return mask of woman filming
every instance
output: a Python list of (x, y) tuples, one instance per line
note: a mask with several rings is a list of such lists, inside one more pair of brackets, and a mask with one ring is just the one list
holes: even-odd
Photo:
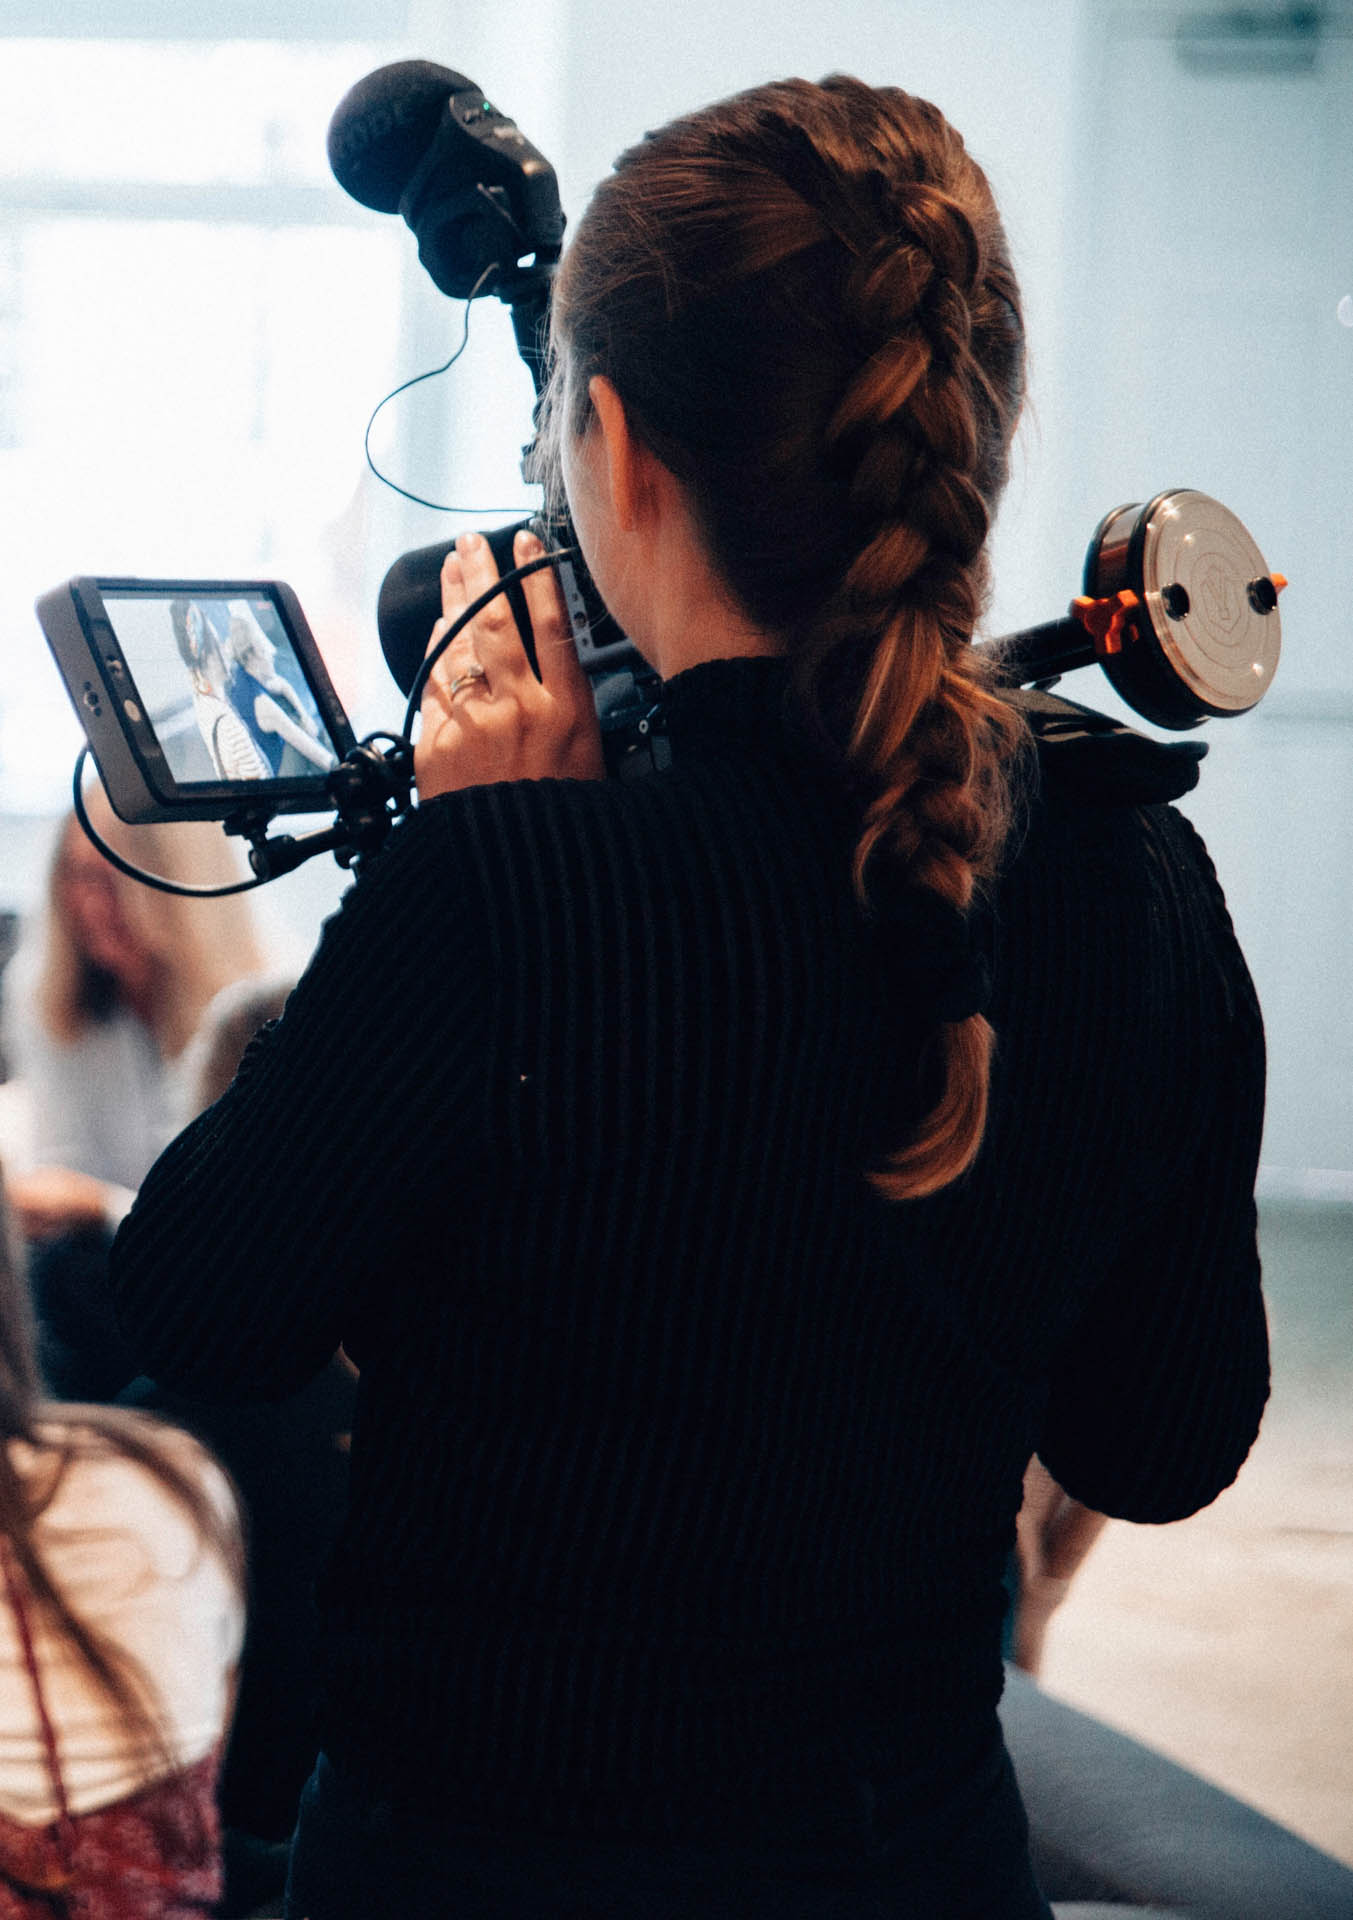
[[(993, 1051), (975, 903), (1002, 850), (1025, 735), (969, 646), (986, 590), (985, 545), (1023, 392), (1020, 298), (986, 180), (935, 107), (841, 77), (766, 86), (678, 120), (625, 154), (597, 191), (559, 269), (547, 433), (587, 562), (612, 613), (664, 679), (671, 766), (631, 782), (604, 781), (596, 723), (549, 574), (526, 581), (542, 676), (531, 675), (500, 597), (453, 642), (429, 682), (416, 761), (420, 805), (344, 902), (280, 1023), (251, 1050), (231, 1090), (158, 1163), (114, 1250), (118, 1306), (146, 1369), (205, 1395), (282, 1395), (342, 1344), (361, 1370), (348, 1523), (325, 1582), (325, 1752), (302, 1802), (287, 1911), (297, 1916), (410, 1915), (1046, 1916), (999, 1727), (1001, 1581), (1026, 1463), (1040, 1445), (1069, 1491), (1110, 1512), (1172, 1518), (1212, 1499), (1248, 1451), (1264, 1396), (1263, 1326), (1248, 1213), (1157, 1300), (1152, 1273), (1121, 1287), (1143, 1192), (1104, 1160), (1093, 1055), (1053, 1105), (1069, 1118), (1067, 1239), (988, 1218), (989, 1269), (946, 1258), (916, 1222), (979, 1156)], [(1152, 992), (1163, 1002), (1125, 1056), (1111, 1119), (1146, 1141), (1195, 1009), (1127, 943), (1126, 1025)], [(483, 539), (466, 535), (442, 574), (446, 622), (493, 581)], [(1074, 1024), (1053, 1072), (1080, 1056), (1078, 948), (1053, 926), (1048, 952)], [(1124, 829), (1111, 859), (1134, 910), (1156, 866)], [(1221, 908), (1203, 894), (1161, 948), (1213, 938)], [(1171, 1117), (1150, 1151), (1176, 1151)]]

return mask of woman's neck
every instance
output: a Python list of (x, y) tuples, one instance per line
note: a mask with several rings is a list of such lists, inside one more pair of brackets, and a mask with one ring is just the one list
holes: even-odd
[(680, 593), (673, 595), (670, 606), (659, 610), (647, 644), (636, 638), (636, 644), (665, 681), (705, 661), (724, 658), (774, 656), (782, 650), (777, 638), (757, 628), (718, 594)]
[(630, 638), (664, 680), (713, 658), (778, 655), (783, 649), (779, 636), (757, 625), (735, 604), (684, 513), (668, 513), (637, 531), (626, 541), (624, 602), (630, 621), (621, 620)]

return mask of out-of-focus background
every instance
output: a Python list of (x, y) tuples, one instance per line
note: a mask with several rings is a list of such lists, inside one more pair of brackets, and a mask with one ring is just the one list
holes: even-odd
[[(1260, 1196), (1276, 1350), (1274, 1406), (1250, 1468), (1208, 1514), (1172, 1529), (1111, 1528), (1050, 1633), (1044, 1683), (1156, 1744), (1353, 1862), (1353, 997), (1344, 986), (1353, 908), (1353, 7), (1098, 0), (839, 0), (831, 10), (792, 1), (518, 0), (202, 0), (190, 10), (171, 0), (0, 0), (0, 944), (37, 901), (80, 736), (32, 615), (34, 595), (74, 573), (288, 579), (297, 590), (358, 730), (397, 723), (402, 705), (380, 662), (372, 611), (381, 574), (398, 554), (459, 526), (497, 524), (535, 502), (516, 472), (532, 399), (504, 308), (477, 302), (464, 359), (383, 411), (372, 444), (385, 469), (413, 491), (476, 509), (455, 518), (409, 504), (371, 478), (361, 452), (367, 415), (395, 384), (450, 357), (464, 319), (425, 279), (402, 222), (357, 208), (329, 177), (323, 139), (334, 105), (372, 67), (424, 56), (469, 73), (554, 163), (571, 214), (622, 147), (675, 112), (773, 76), (846, 70), (930, 96), (956, 122), (995, 183), (1026, 294), (1032, 394), (997, 540), (993, 634), (1065, 611), (1093, 528), (1107, 509), (1182, 485), (1212, 493), (1244, 519), (1271, 565), (1289, 576), (1277, 688), (1250, 717), (1212, 724), (1202, 786), (1186, 805), (1210, 843), (1266, 1008), (1272, 1079)], [(302, 960), (345, 878), (317, 862), (260, 896), (270, 939)], [(1103, 680), (1085, 673), (1065, 691), (1119, 712)]]

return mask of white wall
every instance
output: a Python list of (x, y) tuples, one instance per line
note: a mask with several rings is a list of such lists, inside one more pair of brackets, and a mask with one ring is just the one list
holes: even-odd
[[(1073, 236), (1062, 339), (1068, 414), (1058, 438), (1075, 453), (1066, 472), (1062, 571), (1080, 564), (1075, 517), (1181, 485), (1217, 496), (1244, 520), (1270, 564), (1292, 581), (1282, 600), (1283, 653), (1274, 689), (1252, 716), (1207, 727), (1210, 752), (1197, 793), (1184, 804), (1208, 840), (1264, 1005), (1270, 1052), (1270, 1095), (1263, 1157), (1268, 1190), (1353, 1196), (1353, 1007), (1343, 981), (1353, 935), (1353, 581), (1353, 330), (1339, 321), (1340, 300), (1353, 289), (1353, 8), (1328, 7), (1318, 45), (1295, 33), (1177, 33), (1183, 21), (1208, 19), (1203, 8), (1139, 3), (1088, 9), (1070, 209)], [(1107, 688), (1082, 675), (1078, 695), (1108, 706)]]
[(1049, 582), (1051, 495), (1058, 469), (1049, 455), (1049, 424), (1063, 417), (1058, 329), (1063, 293), (1074, 91), (1079, 55), (1079, 0), (979, 0), (959, 10), (931, 0), (844, 0), (832, 7), (782, 0), (685, 0), (681, 7), (629, 0), (570, 0), (565, 72), (567, 114), (558, 160), (565, 209), (576, 214), (619, 150), (675, 114), (748, 86), (790, 74), (817, 80), (834, 71), (848, 71), (873, 84), (896, 84), (933, 100), (960, 129), (989, 176), (1005, 216), (1025, 298), (1036, 385), (1035, 404), (1022, 429), (1013, 480), (997, 529), (997, 596), (992, 615), (994, 631), (1030, 623), (1057, 613), (1070, 590)]

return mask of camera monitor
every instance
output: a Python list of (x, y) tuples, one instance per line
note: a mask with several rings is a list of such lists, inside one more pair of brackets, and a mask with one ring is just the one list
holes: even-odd
[(79, 576), (40, 597), (36, 610), (115, 811), (128, 823), (225, 817), (234, 809), (274, 813), (322, 811), (330, 808), (329, 777), (355, 741), (294, 593), (283, 582), (119, 579)]

